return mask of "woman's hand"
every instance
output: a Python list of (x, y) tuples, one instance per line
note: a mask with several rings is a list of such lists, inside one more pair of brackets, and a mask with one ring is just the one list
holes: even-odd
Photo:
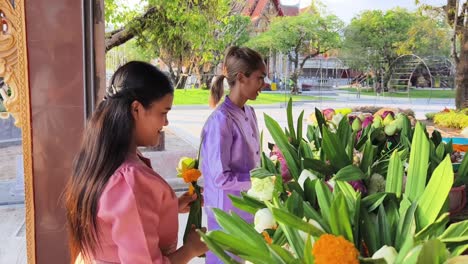
[[(187, 238), (186, 243), (182, 246), (185, 248), (191, 253), (188, 253), (194, 257), (197, 257), (204, 254), (208, 249), (206, 245), (203, 241), (202, 242), (200, 236), (196, 231), (196, 229), (194, 225), (192, 225), (192, 229), (188, 235)], [(206, 229), (207, 228), (203, 227), (199, 229), (201, 232), (206, 233)]]
[[(178, 198), (179, 212), (180, 213), (186, 213), (190, 211), (190, 207), (193, 201), (195, 201), (197, 198), (197, 194), (194, 192), (193, 194), (189, 194), (189, 192), (185, 192), (183, 195)], [(203, 195), (201, 198), (201, 206), (205, 205), (204, 204)], [(201, 192), (203, 192), (203, 188), (201, 188)]]
[(178, 198), (179, 212), (180, 213), (186, 213), (190, 211), (190, 204), (197, 199), (197, 194), (195, 193), (194, 192), (191, 196), (188, 191)]

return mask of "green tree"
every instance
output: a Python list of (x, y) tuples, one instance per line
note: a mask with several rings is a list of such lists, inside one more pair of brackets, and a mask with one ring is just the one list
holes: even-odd
[(323, 54), (331, 50), (339, 47), (341, 41), (339, 32), (343, 27), (343, 22), (333, 15), (322, 16), (318, 13), (303, 13), (298, 16), (280, 17), (275, 18), (271, 24), (268, 30), (251, 39), (246, 45), (250, 46), (266, 54), (271, 51), (277, 51), (287, 54), (288, 58), (294, 64), (294, 69), (289, 78), (294, 82), (292, 93), (297, 93), (297, 80), (302, 71), (306, 61), (320, 54)]
[[(427, 6), (422, 6), (430, 9), (438, 11), (445, 15), (446, 21), (451, 28), (453, 33), (451, 41), (452, 45), (451, 53), (456, 66), (456, 76), (455, 81), (456, 95), (455, 99), (456, 107), (459, 109), (468, 107), (468, 0), (447, 0), (447, 4), (441, 7)], [(416, 0), (416, 4), (421, 1)]]
[(352, 19), (351, 23), (345, 28), (344, 35), (343, 54), (346, 59), (352, 62), (350, 66), (358, 68), (362, 70), (369, 70), (375, 73), (375, 77), (384, 75), (384, 83), (387, 83), (390, 75), (390, 66), (399, 55), (412, 53), (407, 50), (401, 50), (400, 46), (407, 41), (409, 31), (418, 19), (418, 15), (401, 8), (396, 8), (385, 12), (378, 10), (372, 10), (364, 11), (356, 17)]
[(123, 44), (134, 37), (141, 48), (154, 50), (156, 55), (168, 66), (169, 75), (178, 89), (184, 87), (188, 74), (196, 73), (200, 76), (205, 76), (205, 70), (213, 70), (226, 46), (240, 43), (248, 35), (246, 31), (246, 18), (234, 14), (234, 11), (239, 9), (238, 1), (218, 0), (145, 0), (146, 9), (141, 15), (131, 17), (128, 11), (118, 9), (115, 4), (117, 0), (106, 0), (110, 7), (105, 10), (114, 13), (106, 16), (107, 21), (123, 26), (109, 32), (106, 36), (106, 51)]

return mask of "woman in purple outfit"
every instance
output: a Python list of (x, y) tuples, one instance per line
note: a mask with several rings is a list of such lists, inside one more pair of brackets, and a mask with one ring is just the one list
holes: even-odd
[[(224, 93), (223, 82), (226, 78), (230, 88), (230, 93), (225, 99), (214, 111), (208, 119), (202, 131), (201, 161), (204, 184), (205, 207), (208, 219), (208, 230), (220, 229), (210, 208), (216, 207), (228, 212), (233, 211), (249, 222), (253, 222), (253, 216), (247, 213), (234, 208), (228, 196), (230, 194), (239, 196), (241, 191), (247, 191), (251, 185), (249, 172), (260, 164), (260, 148), (258, 127), (255, 113), (253, 108), (244, 104), (249, 100), (255, 100), (265, 85), (266, 68), (263, 59), (259, 53), (251, 49), (243, 47), (230, 47), (226, 52), (223, 64), (223, 75), (217, 76), (214, 80), (211, 90), (210, 104), (214, 107), (218, 104)], [(208, 252), (206, 260), (207, 264), (222, 263), (213, 253)]]

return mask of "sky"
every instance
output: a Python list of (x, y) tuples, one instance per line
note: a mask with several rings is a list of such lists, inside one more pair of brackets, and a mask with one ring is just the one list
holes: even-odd
[[(416, 0), (318, 0), (325, 5), (328, 12), (336, 15), (347, 24), (348, 24), (353, 17), (364, 10), (376, 9), (385, 10), (391, 9), (398, 6), (406, 8), (409, 10), (414, 10), (417, 8), (415, 4)], [(299, 2), (301, 7), (305, 7), (311, 4), (312, 0), (280, 0), (282, 4), (293, 5)], [(421, 3), (439, 6), (446, 4), (447, 0), (420, 0)], [(132, 6), (139, 6), (138, 3), (142, 0), (122, 0), (120, 1), (125, 2)]]
[[(398, 6), (406, 8), (409, 10), (414, 10), (417, 8), (414, 0), (320, 0), (326, 6), (326, 10), (330, 13), (337, 15), (343, 21), (348, 24), (353, 17), (359, 13), (364, 10), (376, 9), (385, 10), (391, 9)], [(284, 4), (296, 4), (300, 1), (300, 6), (303, 7), (310, 5), (312, 0), (280, 0)], [(446, 4), (447, 0), (421, 0), (422, 3), (437, 6), (441, 6)]]

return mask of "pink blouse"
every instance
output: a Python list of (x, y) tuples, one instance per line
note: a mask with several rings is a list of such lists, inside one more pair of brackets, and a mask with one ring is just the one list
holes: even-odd
[(151, 168), (150, 160), (140, 156), (130, 155), (127, 159), (115, 172), (110, 178), (100, 198), (97, 218), (100, 237), (100, 248), (96, 249), (95, 258), (96, 262), (127, 263), (137, 264), (142, 263), (171, 263), (166, 256), (176, 250), (178, 238), (178, 198), (166, 181)]

